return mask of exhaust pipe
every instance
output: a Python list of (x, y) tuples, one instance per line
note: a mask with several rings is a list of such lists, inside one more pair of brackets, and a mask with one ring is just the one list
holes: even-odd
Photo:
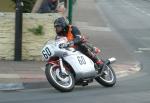
[(111, 58), (110, 58), (105, 61), (101, 71), (99, 75), (101, 76), (103, 73), (105, 69), (106, 65), (108, 65), (114, 63), (116, 60), (117, 59), (113, 57)]
[(111, 64), (115, 62), (116, 62), (116, 58), (113, 57), (108, 59), (110, 63)]

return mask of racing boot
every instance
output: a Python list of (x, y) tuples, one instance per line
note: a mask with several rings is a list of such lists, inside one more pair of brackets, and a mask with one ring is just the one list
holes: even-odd
[(93, 59), (94, 63), (95, 62), (98, 67), (99, 72), (103, 67), (103, 63), (104, 64), (102, 60), (97, 57), (99, 56), (95, 56)]

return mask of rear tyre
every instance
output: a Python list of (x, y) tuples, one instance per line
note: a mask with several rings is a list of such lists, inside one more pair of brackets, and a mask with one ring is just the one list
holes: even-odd
[(75, 85), (75, 80), (73, 74), (68, 70), (67, 69), (68, 76), (61, 75), (63, 74), (60, 72), (60, 66), (51, 64), (47, 64), (49, 65), (46, 65), (46, 69), (45, 71), (46, 77), (50, 84), (56, 89), (62, 92), (68, 92), (72, 91)]
[(116, 76), (114, 71), (110, 65), (106, 65), (106, 67), (102, 75), (103, 76), (99, 76), (95, 78), (96, 81), (102, 85), (106, 87), (111, 87), (115, 85), (116, 83)]

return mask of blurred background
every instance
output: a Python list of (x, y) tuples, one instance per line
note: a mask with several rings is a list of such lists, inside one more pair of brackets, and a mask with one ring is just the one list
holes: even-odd
[(70, 19), (72, 19), (72, 11), (67, 10), (73, 5), (69, 6), (69, 3), (74, 4), (76, 0), (71, 0), (71, 2), (68, 2), (68, 0), (2, 0), (4, 1), (0, 1), (0, 60), (35, 60), (39, 61), (41, 60), (41, 56), (40, 52), (42, 47), (44, 43), (45, 42), (50, 39), (54, 39), (55, 33), (53, 26), (53, 23), (55, 19), (61, 16), (67, 17), (70, 18), (67, 16), (71, 14)]

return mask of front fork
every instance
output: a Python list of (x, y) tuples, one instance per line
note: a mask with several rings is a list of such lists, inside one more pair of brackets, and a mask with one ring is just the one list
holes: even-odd
[(59, 58), (60, 68), (62, 74), (64, 75), (68, 75), (68, 72), (67, 74), (65, 67), (64, 69), (62, 58)]
[(60, 66), (60, 70), (61, 74), (66, 76), (67, 75), (69, 74), (67, 73), (65, 67), (64, 69), (62, 58), (58, 57), (60, 58), (51, 58), (48, 63), (49, 64), (55, 64), (59, 66)]

